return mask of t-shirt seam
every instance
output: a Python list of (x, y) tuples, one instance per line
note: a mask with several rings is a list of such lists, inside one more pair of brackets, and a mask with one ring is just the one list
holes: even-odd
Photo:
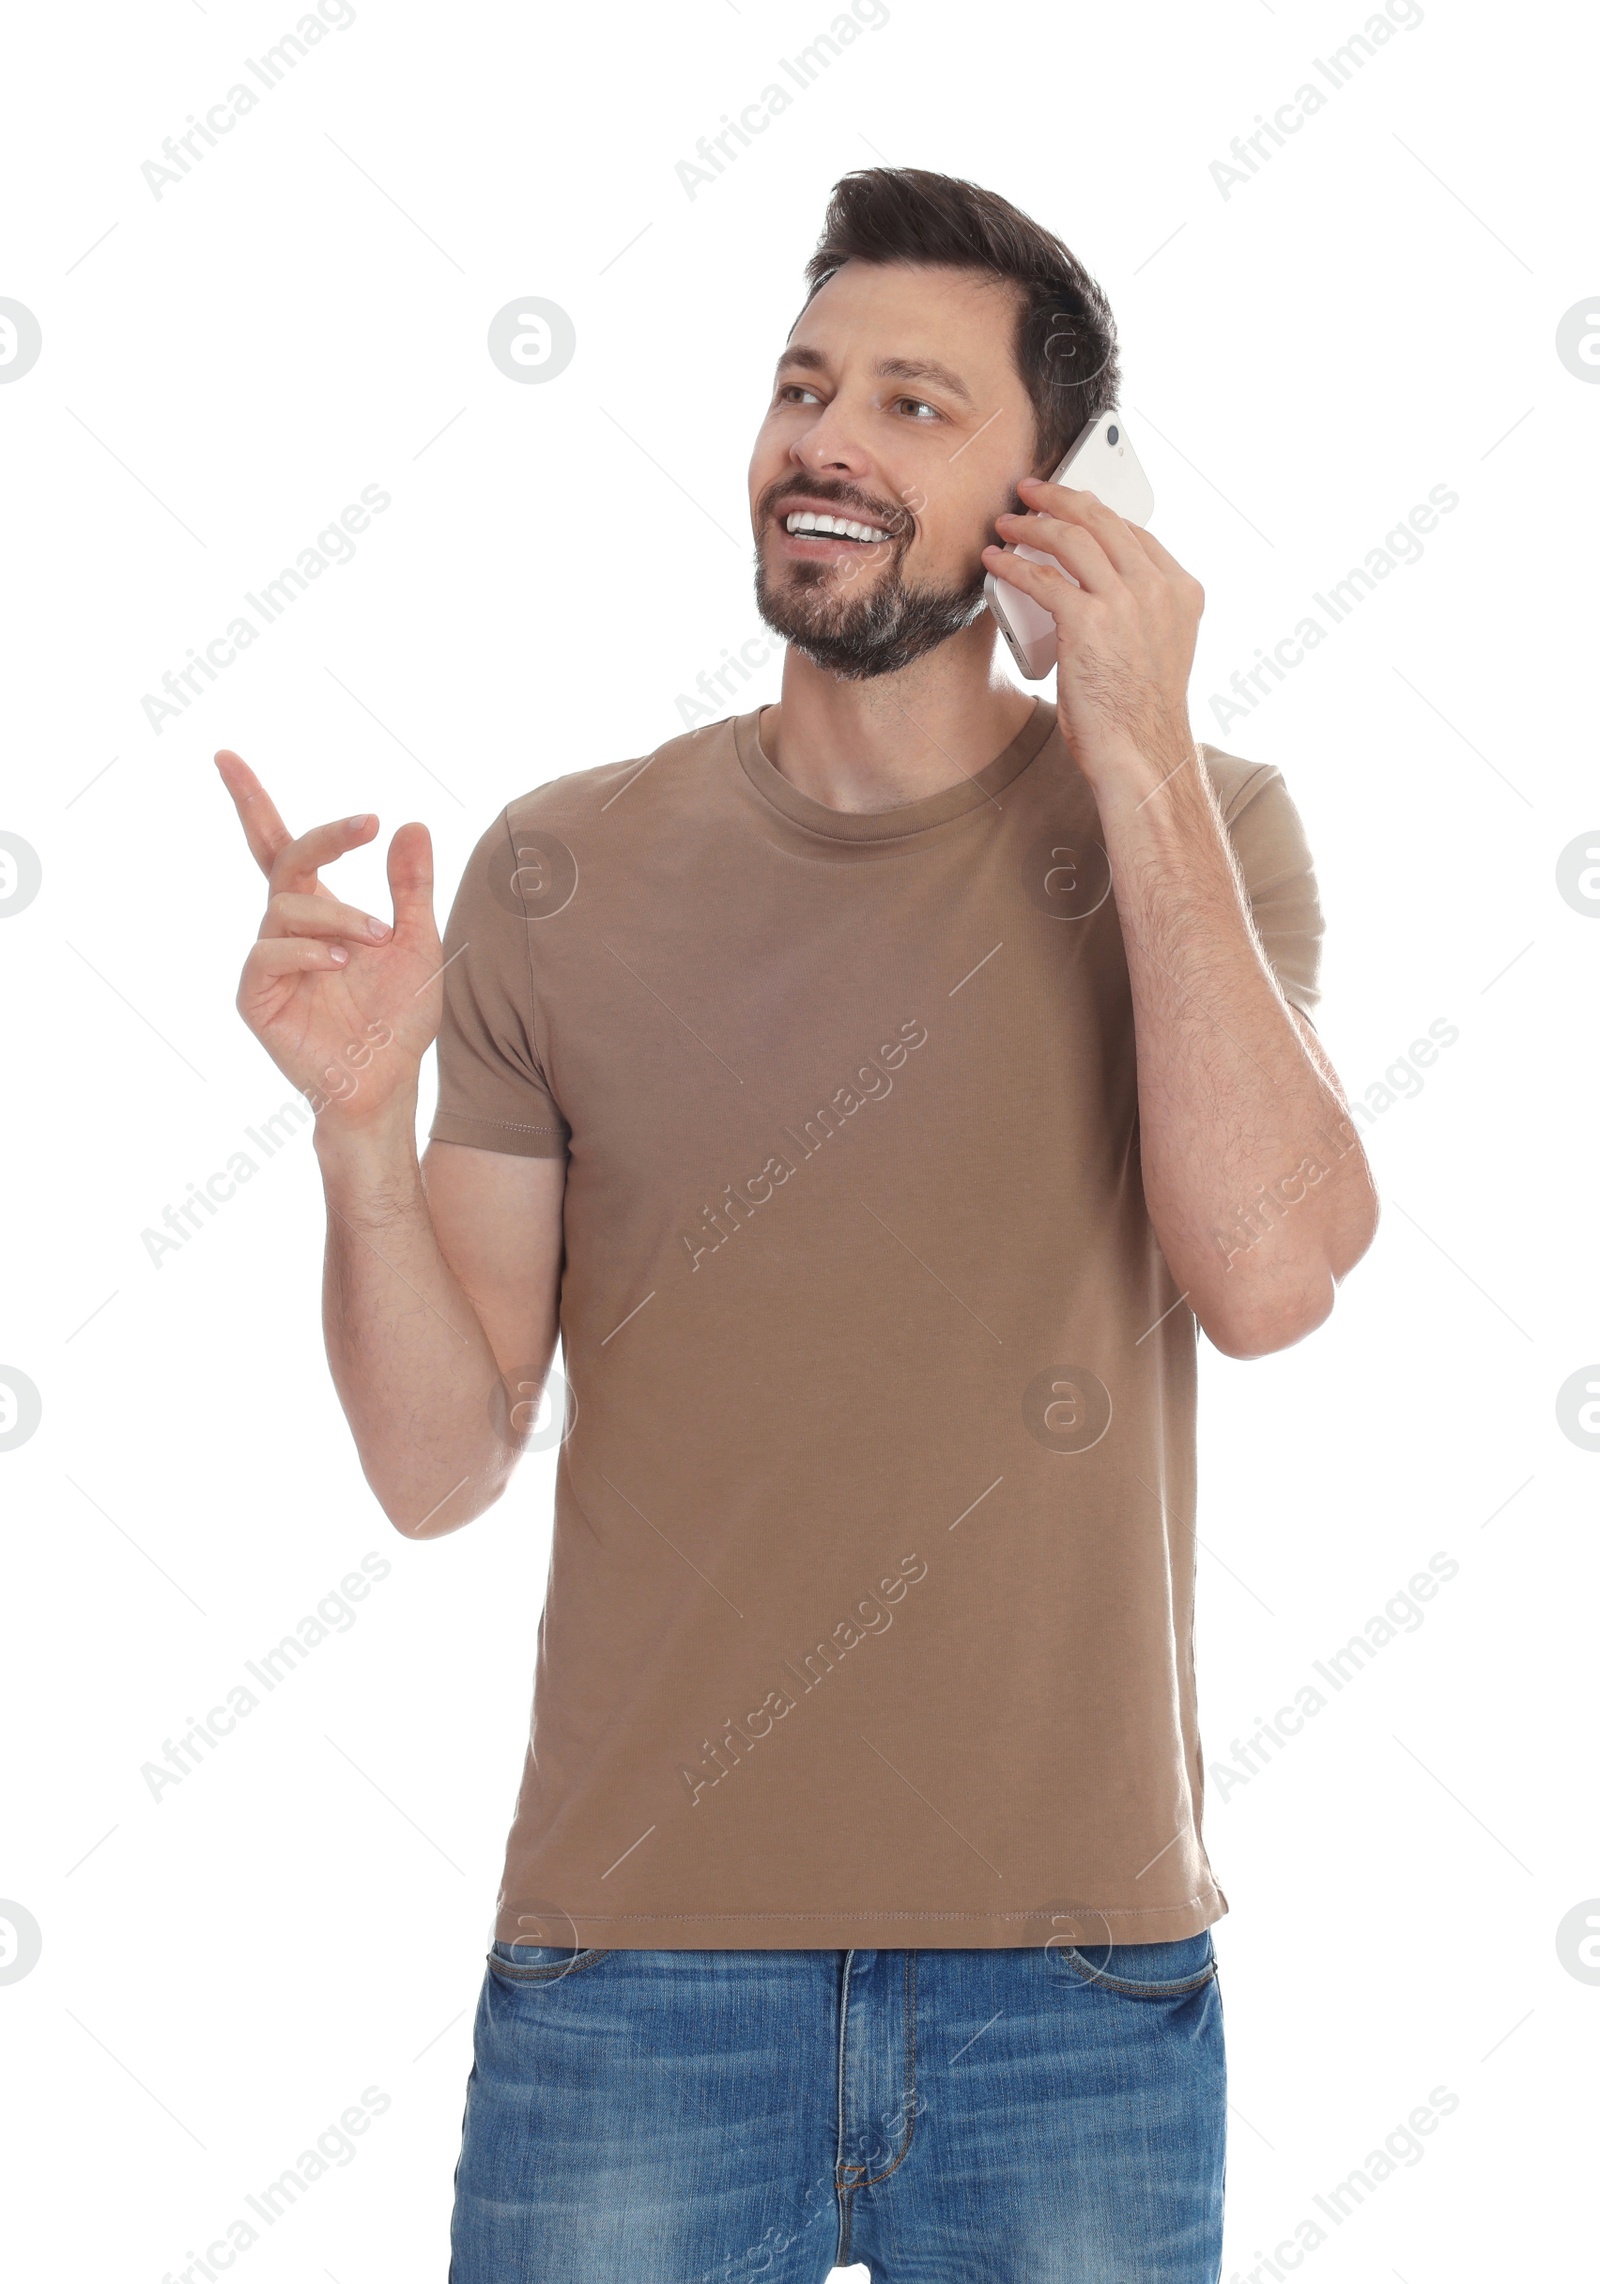
[[(523, 924), (523, 945), (527, 971), (528, 1008), (536, 1082), (555, 1101), (548, 1073), (548, 1061), (532, 954), (532, 944), (526, 920)], [(510, 821), (511, 804), (507, 802), (499, 819), (505, 833), (514, 876), (516, 868), (516, 846), (514, 830)], [(563, 1130), (559, 1127), (528, 1126), (517, 1130), (558, 1134)], [(516, 1127), (516, 1121), (489, 1121), (497, 1125)], [(565, 1115), (557, 1102), (555, 1106), (565, 1127)]]
[[(754, 794), (768, 809), (796, 831), (830, 848), (847, 847), (868, 851), (879, 848), (896, 847), (910, 841), (919, 840), (978, 815), (985, 803), (975, 803), (949, 817), (899, 833), (855, 837), (830, 833), (793, 817), (774, 803), (757, 787), (752, 787)], [(998, 806), (998, 796), (990, 797)]]
[(778, 1921), (844, 1921), (1043, 1920), (1064, 1917), (1113, 1919), (1161, 1916), (1206, 1905), (1222, 1894), (1214, 1885), (1206, 1891), (1173, 1902), (1142, 1907), (1056, 1906), (1017, 1911), (872, 1909), (866, 1910), (772, 1911), (750, 1910), (720, 1913), (685, 1911), (668, 1911), (601, 1914), (583, 1910), (576, 1915), (587, 1925), (647, 1923), (662, 1920), (680, 1923)]
[(440, 1110), (436, 1123), (454, 1122), (464, 1124), (490, 1126), (511, 1131), (541, 1134), (560, 1135), (561, 1129), (556, 1126), (516, 1121), (492, 1117), (482, 1113), (445, 1111)]
[(1281, 774), (1274, 764), (1261, 763), (1254, 766), (1239, 788), (1230, 806), (1223, 811), (1224, 821), (1230, 828), (1265, 787), (1267, 781)]
[[(727, 717), (734, 726), (734, 761), (746, 786), (763, 810), (799, 832), (829, 848), (848, 847), (868, 851), (926, 838), (979, 814), (986, 807), (997, 810), (1040, 760), (1059, 728), (1052, 719), (1035, 749), (1004, 784), (993, 792), (980, 787), (983, 797), (946, 817), (896, 833), (853, 834), (832, 832), (796, 816), (774, 799), (751, 773), (738, 747), (737, 722), (748, 718), (753, 723), (749, 735), (758, 755), (776, 774), (776, 767), (761, 745), (758, 726), (761, 709), (757, 707), (751, 716)], [(965, 782), (972, 786), (985, 771), (971, 772)], [(894, 812), (839, 812), (843, 815), (882, 815)]]

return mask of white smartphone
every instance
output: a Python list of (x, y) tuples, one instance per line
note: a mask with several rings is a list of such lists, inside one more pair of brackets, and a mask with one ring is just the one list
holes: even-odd
[[(1154, 510), (1154, 492), (1129, 442), (1121, 413), (1113, 407), (1098, 417), (1079, 435), (1050, 480), (1089, 491), (1129, 522), (1145, 527)], [(1020, 590), (990, 573), (985, 580), (985, 598), (1020, 671), (1028, 680), (1044, 678), (1057, 662), (1057, 628), (1049, 612)], [(1061, 566), (1043, 552), (1020, 544), (1013, 551), (1026, 560)]]

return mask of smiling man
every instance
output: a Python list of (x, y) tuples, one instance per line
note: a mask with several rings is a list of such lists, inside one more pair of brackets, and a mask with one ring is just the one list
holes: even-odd
[[(1214, 2284), (1220, 2260), (1225, 2077), (1192, 1653), (1197, 1329), (1230, 1358), (1262, 1357), (1314, 1331), (1375, 1228), (1371, 1178), (1314, 1028), (1321, 918), (1305, 836), (1278, 770), (1195, 744), (1186, 704), (1202, 591), (1160, 543), (1082, 492), (1040, 480), (1117, 394), (1116, 340), (1103, 294), (1061, 243), (991, 192), (916, 170), (868, 170), (837, 185), (749, 466), (759, 610), (787, 646), (779, 701), (514, 798), (474, 849), (440, 946), (425, 828), (405, 824), (390, 845), (393, 927), (340, 903), (317, 873), (378, 829), (369, 815), (291, 835), (239, 757), (218, 758), (272, 892), (239, 992), (244, 1017), (314, 1104), (329, 1214), (325, 1323), (331, 1366), (371, 1485), (397, 1530), (419, 1540), (459, 1529), (505, 1489), (559, 1337), (569, 1386), (555, 1407), (556, 1513), (530, 1738), (479, 2005), (453, 2224), (452, 2284), (812, 2284), (839, 2260), (903, 2284)], [(997, 566), (1053, 615), (1059, 648), (1054, 699), (1029, 697), (1003, 671), (982, 581)], [(440, 1095), (424, 1160), (415, 1147), (419, 1063), (438, 1034)]]

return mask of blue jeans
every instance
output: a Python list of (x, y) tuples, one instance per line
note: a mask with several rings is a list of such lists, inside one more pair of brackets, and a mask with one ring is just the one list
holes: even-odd
[(1075, 1950), (1067, 1947), (921, 1950), (601, 1950), (493, 1943), (477, 2011), (453, 2220), (450, 2284), (820, 2284), (832, 2267), (863, 2263), (884, 2284), (1216, 2284), (1220, 2269), (1226, 2103), (1222, 2016), (1210, 1933), (1180, 1941)]

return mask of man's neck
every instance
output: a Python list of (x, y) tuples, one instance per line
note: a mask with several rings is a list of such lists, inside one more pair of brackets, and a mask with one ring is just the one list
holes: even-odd
[(830, 808), (859, 812), (886, 811), (933, 795), (987, 767), (1017, 737), (1031, 714), (1033, 701), (1002, 676), (996, 654), (997, 632), (986, 616), (903, 671), (863, 681), (843, 681), (790, 647), (786, 652), (780, 703), (762, 711), (757, 722), (761, 745), (774, 767), (800, 791)]

